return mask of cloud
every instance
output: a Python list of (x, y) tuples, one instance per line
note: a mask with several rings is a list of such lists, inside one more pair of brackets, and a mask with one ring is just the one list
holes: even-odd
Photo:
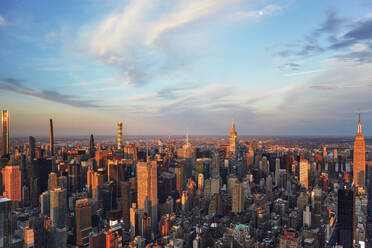
[(292, 71), (294, 70), (298, 70), (300, 68), (300, 64), (292, 62), (288, 62), (290, 63), (287, 63), (283, 65), (278, 67), (279, 70), (283, 71), (292, 70)]
[(51, 90), (36, 90), (23, 86), (22, 81), (18, 79), (10, 78), (4, 78), (0, 80), (0, 89), (12, 92), (19, 94), (33, 97), (45, 100), (81, 108), (100, 108), (103, 106), (98, 105), (91, 101), (86, 100), (82, 100), (80, 96), (78, 97), (70, 95), (62, 94), (58, 92)]
[(289, 77), (293, 76), (297, 76), (310, 74), (322, 72), (325, 70), (322, 69), (317, 70), (305, 71), (304, 71), (292, 73), (287, 74), (283, 75)]
[[(134, 86), (141, 86), (160, 78), (173, 76), (188, 69), (194, 61), (206, 56), (208, 49), (208, 37), (218, 29), (232, 22), (231, 15), (240, 11), (244, 5), (252, 7), (242, 0), (185, 0), (164, 2), (160, 0), (149, 1), (145, 0), (128, 0), (125, 6), (121, 6), (101, 20), (81, 27), (77, 33), (78, 38), (74, 45), (75, 51), (103, 62), (111, 66), (120, 68), (122, 72), (122, 80)], [(278, 5), (268, 4), (255, 13), (261, 16), (269, 16), (282, 8)], [(194, 32), (187, 32), (187, 28), (192, 28)], [(247, 7), (244, 11), (250, 11)]]
[(259, 10), (239, 11), (236, 12), (231, 15), (231, 19), (239, 20), (244, 19), (255, 18), (259, 18), (263, 16), (271, 16), (282, 10), (285, 7), (274, 4), (270, 4)]
[(3, 18), (5, 17), (0, 16), (0, 27), (3, 26), (7, 26), (8, 25), (7, 21)]

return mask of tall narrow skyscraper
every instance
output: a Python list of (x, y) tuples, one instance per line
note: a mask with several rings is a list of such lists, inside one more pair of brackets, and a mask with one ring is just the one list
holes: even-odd
[(53, 124), (53, 120), (51, 119), (49, 120), (50, 134), (50, 138), (49, 136), (50, 140), (49, 138), (50, 144), (48, 145), (50, 145), (49, 149), (51, 157), (52, 156), (54, 156), (54, 137)]
[(365, 143), (364, 138), (362, 132), (362, 127), (360, 119), (360, 115), (359, 113), (358, 127), (357, 134), (355, 138), (354, 144), (353, 163), (353, 184), (357, 186), (360, 186), (365, 187), (365, 168), (366, 164), (365, 155)]
[(1, 151), (1, 155), (5, 155), (9, 153), (9, 114), (7, 110), (3, 110), (2, 113), (2, 134)]
[(137, 202), (139, 215), (139, 219), (141, 219), (146, 211), (151, 217), (152, 226), (152, 230), (155, 234), (157, 232), (158, 218), (158, 205), (157, 182), (157, 164), (155, 160), (150, 162), (138, 162), (137, 167)]
[(117, 124), (117, 133), (118, 131), (117, 138), (117, 148), (118, 150), (122, 149), (122, 147), (123, 143), (122, 145), (123, 140), (122, 133), (123, 124), (124, 123), (120, 122), (118, 123)]
[(372, 176), (369, 176), (368, 180), (369, 180), (368, 190), (368, 194), (367, 211), (367, 219), (366, 228), (366, 232), (365, 237), (366, 235), (367, 246), (365, 247), (371, 248), (372, 246)]
[(35, 138), (33, 136), (29, 136), (29, 148), (30, 154), (29, 154), (31, 159), (34, 159), (35, 157), (35, 148), (36, 150), (35, 143)]
[(237, 145), (237, 133), (235, 128), (235, 124), (233, 120), (229, 135), (229, 152), (233, 155), (235, 156), (236, 155)]
[(93, 158), (95, 155), (95, 147), (93, 134), (92, 133), (90, 137), (89, 150), (89, 154), (90, 158)]

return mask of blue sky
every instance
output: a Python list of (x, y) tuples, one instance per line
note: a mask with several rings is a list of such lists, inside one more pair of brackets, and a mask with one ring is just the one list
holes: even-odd
[(248, 135), (353, 135), (356, 131), (357, 112), (361, 111), (365, 135), (372, 135), (372, 117), (372, 2), (365, 0), (344, 0), (315, 1), (283, 0), (279, 1), (263, 0), (130, 0), (120, 1), (106, 0), (78, 1), (29, 1), (5, 0), (0, 2), (0, 107), (11, 112), (11, 134), (15, 136), (34, 135), (47, 135), (48, 119), (53, 116), (57, 135), (115, 134), (115, 123), (122, 120), (125, 124), (125, 132), (129, 134), (182, 134), (188, 126), (191, 134), (227, 134), (232, 118), (236, 123), (238, 133)]

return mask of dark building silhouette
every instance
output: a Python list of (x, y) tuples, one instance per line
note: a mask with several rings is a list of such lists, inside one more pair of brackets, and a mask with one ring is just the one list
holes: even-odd
[(33, 159), (34, 159), (36, 154), (35, 151), (35, 147), (36, 149), (35, 144), (36, 142), (34, 137), (33, 136), (29, 136), (29, 144), (30, 158)]
[(349, 248), (353, 247), (354, 234), (355, 216), (355, 192), (353, 188), (349, 188), (345, 186), (346, 187), (338, 189), (338, 207), (337, 220), (338, 244), (343, 245), (344, 248)]
[(89, 148), (89, 154), (90, 158), (94, 158), (95, 154), (95, 147), (93, 134), (92, 133), (90, 137)]
[(51, 119), (49, 120), (50, 134), (49, 141), (50, 145), (49, 149), (51, 157), (52, 156), (54, 156), (54, 137), (53, 124), (53, 120)]
[(367, 216), (366, 233), (366, 238), (367, 242), (366, 247), (371, 248), (372, 246), (372, 176), (371, 176), (367, 179), (369, 179), (368, 195), (367, 212)]

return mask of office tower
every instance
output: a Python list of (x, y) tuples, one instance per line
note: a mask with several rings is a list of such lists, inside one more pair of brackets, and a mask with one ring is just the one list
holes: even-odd
[(40, 196), (40, 203), (41, 215), (49, 216), (50, 214), (50, 196), (49, 191), (44, 191)]
[(55, 189), (50, 191), (50, 217), (52, 226), (58, 228), (64, 228), (66, 223), (66, 216), (65, 212), (66, 204), (66, 195), (67, 193), (65, 189), (57, 188)]
[(58, 187), (58, 181), (57, 174), (55, 172), (51, 172), (49, 175), (48, 182), (48, 190), (53, 190)]
[(72, 160), (68, 165), (68, 180), (69, 192), (79, 192), (81, 188), (81, 183), (82, 179), (81, 174), (81, 167), (80, 163), (76, 160)]
[(339, 159), (338, 158), (338, 152), (337, 148), (334, 148), (334, 150), (333, 155), (335, 160)]
[(327, 156), (327, 147), (325, 146), (323, 146), (323, 157), (326, 158)]
[(33, 136), (29, 136), (29, 144), (30, 158), (33, 159), (34, 159), (36, 154), (35, 151), (36, 148), (35, 143), (35, 138)]
[(130, 206), (130, 186), (129, 181), (120, 181), (120, 185), (121, 201), (121, 206), (123, 221), (124, 219), (125, 223), (129, 223), (130, 217), (130, 210), (129, 212)]
[(179, 166), (175, 167), (176, 181), (176, 188), (179, 195), (181, 195), (183, 190), (184, 190), (185, 185), (185, 181), (184, 166), (180, 165), (182, 166)]
[(237, 148), (237, 133), (235, 129), (235, 125), (233, 120), (231, 127), (229, 135), (229, 151), (234, 157), (236, 156)]
[(372, 176), (369, 176), (368, 196), (367, 209), (367, 217), (366, 230), (366, 234), (367, 246), (365, 247), (371, 248), (372, 246)]
[(304, 186), (307, 190), (308, 188), (308, 161), (304, 159), (301, 159), (299, 169), (299, 178), (300, 184)]
[(11, 207), (12, 203), (10, 199), (6, 198), (0, 198), (0, 247), (11, 247), (12, 241), (12, 215), (11, 211), (12, 211)]
[(254, 152), (252, 143), (250, 143), (249, 146), (249, 150), (247, 154), (246, 153), (247, 167), (249, 168), (253, 165), (254, 159)]
[(354, 234), (355, 218), (355, 193), (353, 188), (346, 187), (338, 189), (338, 197), (337, 226), (338, 234), (337, 236), (338, 244), (346, 248), (353, 247)]
[(190, 203), (189, 191), (186, 191), (186, 190), (182, 192), (181, 201), (182, 207), (182, 211), (185, 212), (189, 211)]
[(22, 198), (21, 189), (21, 174), (19, 166), (10, 165), (6, 165), (2, 170), (3, 185), (5, 187), (3, 195), (13, 201), (20, 202), (21, 202)]
[(94, 158), (95, 156), (95, 147), (93, 134), (92, 133), (90, 137), (89, 148), (89, 156), (90, 158)]
[[(158, 214), (158, 203), (157, 180), (157, 164), (155, 160), (150, 162), (138, 162), (137, 167), (137, 200), (139, 215), (139, 219), (141, 219), (146, 211), (150, 215), (152, 222), (152, 231), (157, 234)], [(146, 201), (150, 205), (146, 207)]]
[(280, 182), (280, 158), (276, 158), (276, 162), (275, 173), (275, 185), (278, 186)]
[(1, 155), (7, 155), (9, 152), (9, 114), (7, 110), (3, 110), (2, 113), (2, 134), (1, 151)]
[(235, 184), (233, 188), (232, 197), (232, 212), (235, 213), (239, 213), (243, 212), (244, 204), (243, 192), (242, 187), (242, 183), (239, 182), (235, 183)]
[(49, 147), (50, 155), (53, 156), (54, 156), (54, 136), (53, 125), (53, 121), (51, 118), (49, 121), (50, 132), (49, 143)]
[(123, 123), (121, 122), (119, 123), (117, 123), (117, 149), (120, 150), (122, 149), (123, 141), (123, 135), (122, 137), (123, 133), (122, 134)]
[(90, 233), (92, 229), (91, 216), (92, 216), (91, 211), (91, 207), (89, 204), (88, 198), (84, 198), (76, 201), (75, 210), (76, 235), (76, 244), (80, 246), (88, 245), (89, 243), (89, 233)]
[(362, 127), (360, 119), (360, 115), (359, 113), (358, 127), (357, 134), (355, 138), (354, 144), (353, 163), (353, 184), (358, 187), (359, 186), (365, 187), (365, 168), (366, 164), (365, 153), (365, 143), (364, 138), (362, 132)]
[(322, 199), (322, 191), (319, 187), (315, 187), (312, 192), (313, 205), (312, 214), (313, 214), (312, 223), (313, 228), (320, 228), (321, 224), (321, 217)]
[(303, 226), (306, 227), (310, 228), (311, 226), (311, 215), (310, 206), (308, 205), (306, 205), (305, 209), (303, 211)]
[(132, 203), (132, 207), (130, 209), (130, 236), (132, 241), (137, 234), (139, 232), (137, 231), (138, 225), (137, 226), (138, 220), (138, 212), (137, 208), (136, 203)]

